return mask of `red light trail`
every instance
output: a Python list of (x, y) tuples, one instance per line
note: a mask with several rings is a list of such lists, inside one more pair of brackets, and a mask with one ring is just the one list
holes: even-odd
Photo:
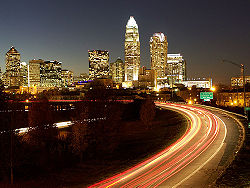
[[(186, 116), (188, 120), (188, 128), (183, 136), (174, 143), (162, 151), (137, 165), (121, 173), (102, 181), (90, 186), (90, 188), (95, 187), (121, 187), (125, 188), (132, 187), (156, 187), (160, 186), (167, 181), (171, 181), (175, 176), (177, 174), (188, 167), (192, 166), (193, 162), (203, 154), (214, 142), (219, 134), (220, 130), (224, 130), (224, 136), (220, 145), (215, 152), (215, 155), (222, 146), (226, 133), (226, 127), (221, 128), (224, 124), (221, 119), (209, 111), (202, 108), (187, 105), (166, 103), (156, 103), (157, 106), (174, 110), (179, 112)], [(203, 166), (212, 159), (211, 155), (207, 158), (203, 156), (205, 161), (198, 168)], [(180, 182), (174, 180), (171, 184), (172, 188)], [(190, 174), (192, 175), (196, 172), (193, 168)]]

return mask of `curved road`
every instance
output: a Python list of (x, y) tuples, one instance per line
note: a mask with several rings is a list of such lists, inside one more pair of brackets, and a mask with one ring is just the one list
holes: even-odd
[(95, 184), (89, 187), (160, 187), (206, 187), (215, 181), (220, 173), (232, 157), (236, 147), (237, 143), (227, 145), (225, 142), (227, 137), (228, 137), (227, 124), (231, 122), (236, 129), (230, 128), (229, 135), (235, 134), (237, 141), (240, 134), (237, 126), (235, 126), (233, 118), (226, 117), (229, 122), (225, 123), (225, 113), (219, 112), (215, 115), (215, 113), (208, 110), (203, 107), (186, 105), (181, 104), (163, 103), (157, 102), (156, 105), (160, 107), (176, 111), (183, 114), (188, 120), (188, 127), (184, 135), (171, 145), (161, 152), (141, 163), (133, 167), (126, 171)]

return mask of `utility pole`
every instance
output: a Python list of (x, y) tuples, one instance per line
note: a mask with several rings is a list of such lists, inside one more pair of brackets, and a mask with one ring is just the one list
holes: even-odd
[(173, 99), (173, 72), (174, 64), (172, 62), (172, 66), (171, 77), (171, 91), (172, 101)]
[(241, 64), (241, 69), (243, 77), (243, 87), (244, 97), (243, 95), (244, 101), (244, 113), (247, 117), (246, 108), (246, 93), (245, 89), (246, 91), (245, 84), (245, 71), (244, 66), (245, 65)]
[(13, 130), (14, 114), (15, 113), (14, 110), (15, 110), (14, 107), (14, 105), (12, 101), (10, 104), (10, 108), (9, 108), (11, 111), (10, 127), (10, 182), (12, 186), (14, 182), (13, 169), (13, 136), (14, 132)]
[(222, 62), (224, 62), (229, 63), (236, 66), (241, 69), (242, 78), (243, 82), (243, 101), (244, 111), (244, 115), (247, 116), (246, 111), (246, 98), (245, 83), (245, 72), (244, 68), (245, 69), (243, 64), (239, 64), (228, 60), (224, 60), (223, 58)]

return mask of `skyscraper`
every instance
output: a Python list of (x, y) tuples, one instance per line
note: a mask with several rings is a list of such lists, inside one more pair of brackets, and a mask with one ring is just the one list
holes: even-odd
[(0, 69), (0, 80), (2, 80), (2, 76), (4, 75), (2, 75), (1, 66)]
[(138, 80), (138, 76), (140, 65), (140, 46), (139, 35), (138, 26), (134, 18), (135, 17), (130, 16), (130, 18), (127, 23), (126, 27), (125, 40), (125, 81), (131, 81)]
[(168, 54), (167, 67), (167, 77), (169, 81), (170, 86), (171, 85), (175, 83), (179, 83), (185, 80), (186, 80), (186, 62), (181, 55), (182, 54)]
[(44, 61), (40, 59), (38, 60), (31, 60), (29, 61), (28, 82), (28, 86), (31, 87), (36, 86), (40, 87), (41, 82), (40, 81), (40, 69), (41, 65)]
[(89, 57), (89, 78), (93, 80), (93, 79), (98, 78), (108, 78), (109, 74), (109, 52), (104, 50), (90, 50), (92, 51), (88, 51)]
[(142, 66), (144, 67), (140, 67), (139, 72), (139, 87), (142, 88), (152, 88), (156, 86), (156, 71), (153, 69), (146, 69), (146, 67)]
[(166, 75), (167, 56), (167, 49), (168, 45), (166, 36), (162, 33), (154, 33), (152, 37), (150, 39), (150, 46), (151, 64), (151, 69), (155, 70), (157, 75), (157, 78), (164, 78)]
[(62, 63), (57, 61), (44, 61), (44, 62), (40, 64), (40, 75), (41, 87), (61, 87), (62, 82), (61, 77)]
[(71, 86), (73, 83), (73, 72), (69, 70), (65, 70), (65, 69), (61, 71), (62, 85), (64, 87)]
[(7, 86), (20, 86), (20, 53), (12, 46), (8, 52), (6, 54), (6, 82)]
[(28, 84), (28, 66), (26, 62), (22, 62), (21, 64), (20, 62), (20, 86), (27, 86)]
[(124, 65), (123, 61), (119, 58), (115, 61), (116, 62), (110, 63), (110, 70), (112, 78), (112, 80), (116, 83), (122, 83), (124, 80)]

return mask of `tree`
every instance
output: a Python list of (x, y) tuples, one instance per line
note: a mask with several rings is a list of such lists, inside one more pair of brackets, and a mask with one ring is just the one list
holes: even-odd
[(72, 136), (71, 140), (72, 152), (78, 156), (80, 157), (80, 162), (82, 162), (83, 157), (83, 153), (86, 149), (88, 146), (88, 127), (87, 123), (83, 122), (77, 122), (72, 125)]
[(18, 158), (21, 154), (21, 153), (17, 151), (20, 150), (20, 137), (18, 136), (18, 132), (15, 130), (17, 125), (24, 119), (24, 113), (20, 112), (20, 107), (17, 103), (12, 101), (10, 102), (4, 101), (5, 105), (1, 108), (0, 119), (1, 124), (0, 137), (0, 151), (4, 152), (0, 152), (0, 181), (2, 176), (7, 179), (8, 178), (10, 172), (10, 180), (11, 184), (13, 184), (14, 178), (14, 168), (15, 170), (16, 166), (22, 162), (18, 160)]
[(28, 138), (30, 144), (35, 145), (40, 147), (43, 146), (48, 148), (52, 147), (52, 144), (56, 141), (58, 133), (58, 129), (57, 128), (54, 124), (53, 117), (53, 113), (47, 99), (43, 99), (39, 102), (34, 102), (31, 107), (28, 114), (28, 121), (29, 125)]
[(155, 116), (155, 105), (153, 100), (149, 98), (148, 98), (142, 103), (140, 111), (140, 118), (148, 130), (151, 126), (151, 124)]
[(2, 111), (7, 109), (7, 101), (9, 97), (4, 91), (4, 85), (1, 79), (0, 80), (0, 110)]
[(96, 150), (102, 153), (104, 152), (107, 153), (112, 153), (118, 145), (119, 143), (119, 137), (121, 122), (121, 118), (122, 112), (120, 104), (116, 103), (109, 103), (111, 104), (107, 104), (103, 115), (106, 119), (102, 121), (97, 122), (95, 127), (96, 146)]
[(114, 98), (113, 90), (111, 89), (111, 85), (112, 85), (108, 80), (107, 83), (105, 79), (96, 79), (90, 83), (90, 88), (86, 94), (86, 98), (87, 100), (100, 101), (108, 101)]
[(84, 103), (80, 103), (80, 108), (78, 104), (78, 109), (80, 112), (76, 118), (77, 118), (72, 126), (72, 133), (71, 142), (72, 152), (80, 157), (80, 162), (82, 162), (83, 157), (83, 153), (86, 149), (88, 147), (88, 143), (89, 129), (87, 122), (85, 120), (87, 117), (87, 108), (82, 104)]

